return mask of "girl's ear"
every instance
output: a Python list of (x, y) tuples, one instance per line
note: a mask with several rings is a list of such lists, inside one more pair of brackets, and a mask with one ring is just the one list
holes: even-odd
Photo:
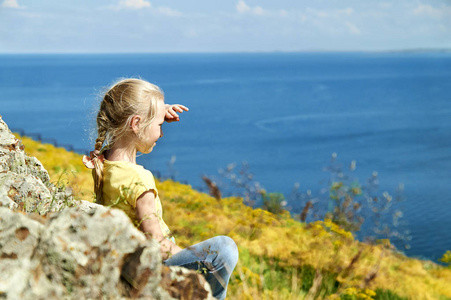
[(130, 125), (132, 130), (135, 134), (137, 134), (139, 133), (141, 118), (141, 116), (137, 115), (136, 115), (132, 117)]

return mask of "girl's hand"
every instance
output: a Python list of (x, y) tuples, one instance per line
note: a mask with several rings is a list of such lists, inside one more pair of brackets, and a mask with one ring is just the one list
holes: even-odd
[(165, 121), (169, 123), (171, 122), (178, 121), (180, 120), (178, 115), (177, 112), (181, 113), (184, 111), (189, 111), (189, 109), (183, 105), (177, 104), (169, 105), (171, 104), (166, 104), (165, 106), (166, 110), (165, 117)]

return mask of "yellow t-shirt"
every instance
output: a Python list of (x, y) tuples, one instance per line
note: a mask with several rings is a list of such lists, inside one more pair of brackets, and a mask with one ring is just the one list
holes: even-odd
[(165, 223), (162, 217), (162, 207), (161, 203), (152, 173), (139, 165), (123, 161), (112, 161), (104, 160), (103, 200), (105, 206), (110, 206), (121, 209), (128, 215), (134, 224), (139, 224), (136, 214), (136, 201), (144, 192), (153, 191), (155, 196), (155, 200), (156, 216), (158, 219), (161, 230), (166, 239), (170, 240), (175, 243), (175, 241), (168, 227)]

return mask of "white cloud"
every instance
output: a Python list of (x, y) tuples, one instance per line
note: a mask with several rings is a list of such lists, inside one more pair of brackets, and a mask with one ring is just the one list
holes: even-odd
[(414, 9), (413, 13), (416, 15), (425, 15), (436, 16), (440, 16), (441, 13), (440, 10), (436, 9), (429, 5), (426, 5), (420, 4)]
[(157, 11), (159, 14), (173, 17), (182, 16), (182, 13), (178, 11), (168, 7), (159, 7), (158, 6)]
[(380, 4), (379, 2), (379, 7), (383, 9), (391, 9), (393, 7), (393, 3), (385, 2), (381, 2)]
[(151, 3), (149, 1), (141, 0), (123, 0), (119, 2), (119, 4), (115, 7), (119, 9), (125, 8), (130, 9), (140, 9), (148, 7), (151, 7)]
[(337, 14), (342, 15), (348, 15), (348, 16), (353, 14), (354, 13), (354, 9), (350, 7), (347, 8), (339, 10), (336, 11)]
[(263, 15), (264, 13), (264, 11), (262, 7), (258, 6), (254, 8), (253, 9), (254, 14), (259, 15)]
[(306, 12), (314, 16), (324, 18), (339, 18), (343, 16), (349, 16), (353, 14), (354, 13), (354, 9), (349, 7), (344, 9), (332, 10), (319, 10), (308, 7), (306, 10)]
[(243, 13), (248, 13), (258, 15), (263, 15), (265, 14), (265, 10), (261, 7), (259, 6), (251, 7), (246, 4), (243, 0), (240, 0), (235, 7), (238, 13), (245, 14)]
[(345, 22), (346, 26), (351, 33), (354, 34), (359, 35), (361, 32), (359, 28), (357, 26), (350, 22)]
[(134, 10), (147, 9), (154, 14), (173, 17), (182, 16), (182, 13), (169, 7), (159, 6), (160, 7), (154, 6), (148, 1), (144, 0), (122, 0), (116, 5), (112, 6), (108, 6), (109, 9), (116, 10), (120, 10), (127, 9)]
[(447, 15), (451, 17), (451, 7), (446, 6), (439, 8), (432, 7), (431, 5), (427, 5), (419, 4), (413, 11), (414, 16), (415, 15), (422, 16), (426, 16), (434, 18), (441, 18)]
[(240, 13), (245, 13), (249, 11), (250, 11), (250, 7), (243, 1), (239, 1), (237, 5), (236, 6), (236, 10)]
[(24, 7), (19, 5), (17, 1), (18, 0), (4, 0), (1, 6), (3, 7), (12, 8), (21, 9), (19, 8), (24, 8)]

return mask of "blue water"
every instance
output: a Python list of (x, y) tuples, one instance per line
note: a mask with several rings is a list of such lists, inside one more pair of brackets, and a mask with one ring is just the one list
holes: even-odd
[[(311, 53), (279, 54), (152, 54), (106, 55), (0, 55), (0, 113), (11, 128), (20, 128), (29, 133), (38, 133), (79, 149), (91, 149), (93, 144), (91, 138), (98, 100), (103, 87), (120, 77), (139, 76), (163, 87), (167, 103), (183, 103), (191, 109), (182, 115), (182, 122), (164, 125), (165, 135), (151, 155), (139, 157), (139, 161), (148, 168), (190, 183), (195, 187), (202, 187), (201, 175), (218, 175), (218, 169), (226, 167), (228, 163), (247, 161), (255, 178), (267, 190), (289, 194), (295, 182), (299, 183), (301, 191), (311, 190), (314, 195), (319, 195), (328, 176), (322, 169), (328, 165), (332, 153), (338, 153), (338, 161), (346, 165), (353, 160), (357, 161), (356, 175), (362, 182), (375, 171), (379, 173), (381, 191), (394, 191), (399, 182), (405, 185), (403, 208), (405, 225), (411, 234), (410, 249), (405, 250), (406, 254), (437, 260), (451, 245), (451, 53)], [(176, 159), (172, 171), (167, 166), (173, 155)], [(300, 203), (288, 203), (295, 209), (300, 210)]]

